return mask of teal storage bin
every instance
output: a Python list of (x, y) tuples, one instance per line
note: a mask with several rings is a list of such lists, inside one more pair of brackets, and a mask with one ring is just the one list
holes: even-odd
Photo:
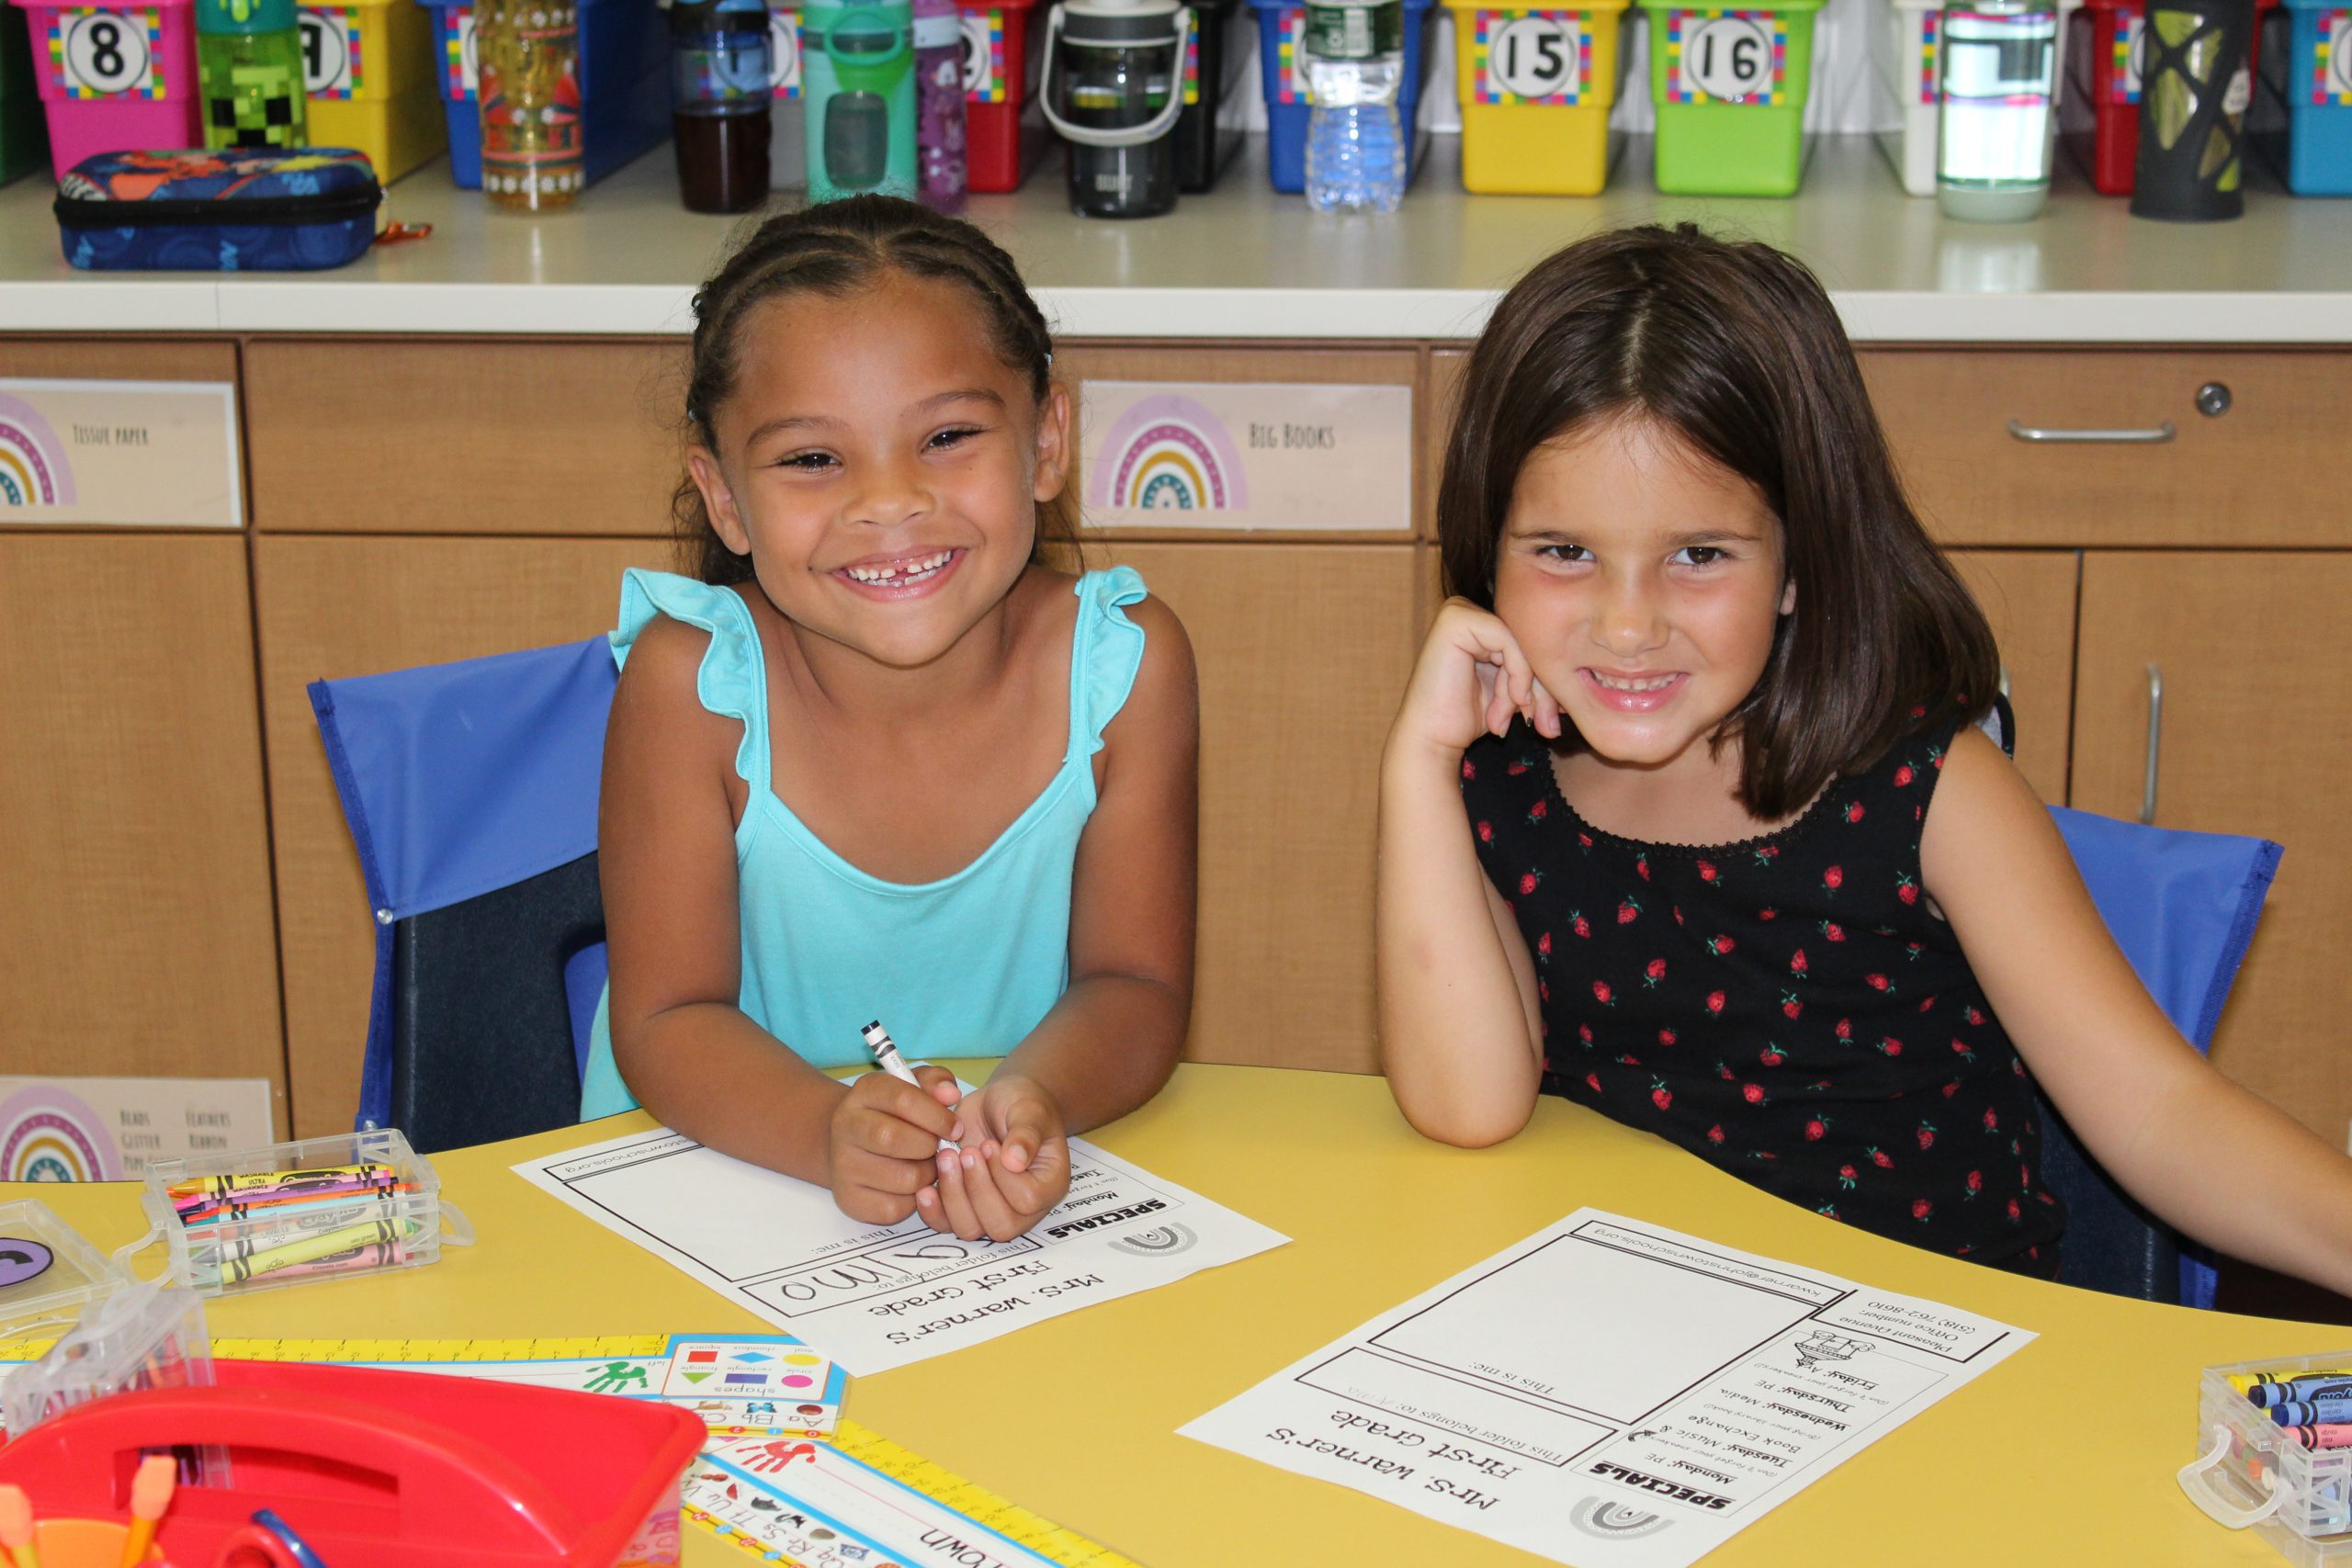
[(2300, 196), (2352, 196), (2352, 4), (2345, 0), (2287, 0), (2265, 16), (2259, 57), (2260, 77), (2247, 126), (2249, 141), (2291, 191)]

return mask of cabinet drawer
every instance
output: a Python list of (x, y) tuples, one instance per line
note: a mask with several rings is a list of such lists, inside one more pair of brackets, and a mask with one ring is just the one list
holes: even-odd
[[(2352, 401), (2352, 354), (2317, 351), (1879, 349), (1861, 354), (1864, 374), (1906, 482), (1931, 532), (1946, 543), (1997, 545), (2278, 546), (2352, 543), (2343, 497), (2352, 490), (2352, 444), (2344, 440), (2341, 411)], [(2156, 431), (2169, 423), (2175, 434), (2165, 442), (2030, 441), (2011, 433), (2012, 421), (2024, 429), (2070, 433)], [(2198, 391), (2211, 383), (2228, 389), (2229, 408), (2216, 416), (2199, 412)]]
[(266, 532), (662, 536), (671, 532), (670, 502), (680, 477), (686, 348), (680, 343), (432, 342), (277, 340), (252, 342), (245, 351), (254, 525)]
[[(1426, 416), (1420, 393), (1422, 355), (1415, 348), (1271, 348), (1262, 346), (1123, 344), (1098, 342), (1066, 344), (1057, 357), (1057, 370), (1071, 390), (1074, 419), (1083, 404), (1083, 385), (1089, 381), (1174, 383), (1374, 385), (1405, 387), (1415, 394), (1406, 456), (1412, 494), (1419, 495)], [(1409, 540), (1413, 524), (1408, 515), (1401, 526), (1383, 525), (1380, 520), (1333, 516), (1330, 527), (1233, 529), (1187, 525), (1088, 526), (1089, 537), (1211, 541), (1258, 539), (1357, 542)], [(1101, 434), (1079, 430), (1077, 463), (1070, 480), (1080, 497), (1087, 495), (1084, 464)], [(1237, 449), (1244, 446), (1243, 432), (1227, 432)]]

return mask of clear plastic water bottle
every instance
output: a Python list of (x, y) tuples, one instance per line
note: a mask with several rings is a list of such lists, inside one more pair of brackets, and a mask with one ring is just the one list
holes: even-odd
[(1310, 106), (1305, 167), (1306, 198), (1317, 210), (1396, 210), (1405, 189), (1408, 144), (1396, 105), (1403, 74), (1403, 9), (1401, 0), (1337, 0), (1307, 5), (1305, 42)]

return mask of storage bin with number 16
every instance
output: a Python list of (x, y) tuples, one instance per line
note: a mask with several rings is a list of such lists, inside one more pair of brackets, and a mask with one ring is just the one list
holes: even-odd
[(1622, 85), (1626, 52), (1621, 46), (1621, 20), (1627, 0), (1595, 0), (1573, 9), (1483, 0), (1444, 0), (1454, 22), (1462, 133), (1462, 180), (1465, 190), (1483, 193), (1591, 195), (1601, 191), (1623, 140), (1608, 124)]
[(1785, 197), (1794, 195), (1801, 182), (1805, 147), (1803, 124), (1811, 75), (1814, 23), (1823, 0), (1782, 0), (1735, 7), (1641, 0), (1650, 24), (1650, 85), (1657, 119), (1655, 179), (1658, 189), (1669, 194)]

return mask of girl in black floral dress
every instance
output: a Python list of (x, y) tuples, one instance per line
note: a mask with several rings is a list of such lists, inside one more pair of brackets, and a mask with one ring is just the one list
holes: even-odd
[(2041, 1183), (2031, 1070), (2096, 1157), (2139, 1199), (2189, 1235), (2270, 1267), (2352, 1290), (2352, 1166), (2288, 1117), (2220, 1077), (2172, 1030), (2109, 938), (2045, 810), (1976, 724), (1999, 682), (1991, 631), (1905, 500), (1836, 312), (1810, 273), (1765, 245), (1722, 243), (1688, 228), (1627, 230), (1578, 243), (1541, 264), (1505, 298), (1469, 361), (1437, 513), (1450, 598), (1430, 632), (1384, 758), (1377, 951), (1385, 1066), (1402, 1110), (1430, 1136), (1474, 1146), (1514, 1134), (1544, 1091), (1588, 1103), (1789, 1200), (1890, 1236), (2025, 1272), (2054, 1273), (2065, 1216)]

